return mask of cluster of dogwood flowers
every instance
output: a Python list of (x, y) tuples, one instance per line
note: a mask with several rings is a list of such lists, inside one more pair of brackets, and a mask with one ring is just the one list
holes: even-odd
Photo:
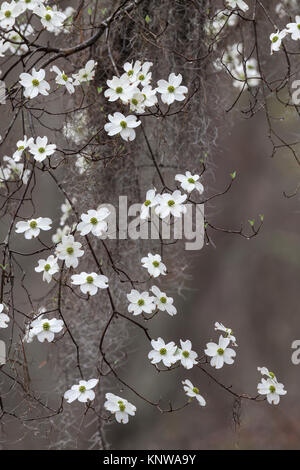
[(216, 70), (221, 71), (224, 67), (228, 73), (233, 81), (233, 86), (239, 90), (243, 90), (247, 87), (254, 87), (258, 85), (260, 81), (260, 75), (258, 69), (257, 60), (254, 58), (250, 58), (245, 61), (243, 54), (243, 48), (242, 44), (238, 43), (234, 43), (233, 45), (228, 45), (221, 58), (219, 58), (214, 62), (214, 66)]
[(282, 41), (288, 34), (292, 40), (296, 40), (296, 41), (300, 39), (300, 17), (299, 15), (295, 17), (295, 22), (291, 23), (288, 23), (284, 29), (280, 31), (279, 30), (275, 33), (270, 34), (271, 48), (271, 53), (279, 51), (281, 47)]
[[(176, 75), (172, 72), (167, 80), (159, 80), (156, 88), (152, 88), (151, 84), (152, 76), (150, 69), (153, 65), (150, 61), (142, 63), (138, 60), (130, 63), (128, 62), (123, 65), (124, 72), (120, 77), (114, 76), (111, 80), (107, 80), (107, 85), (109, 88), (105, 91), (104, 95), (111, 103), (120, 100), (123, 105), (127, 105), (131, 111), (137, 114), (141, 114), (145, 113), (146, 109), (155, 106), (158, 102), (156, 94), (159, 93), (164, 104), (170, 105), (176, 101), (185, 101), (185, 96), (188, 91), (187, 87), (181, 85), (182, 79), (181, 74)], [(135, 130), (141, 123), (134, 114), (126, 116), (119, 112), (115, 112), (113, 115), (109, 114), (108, 118), (110, 122), (105, 124), (104, 128), (110, 137), (118, 134), (126, 141), (131, 141), (135, 139), (136, 135)]]
[[(72, 14), (74, 10), (72, 7), (68, 7), (64, 12), (58, 10), (56, 6), (49, 7), (46, 0), (13, 0), (10, 2), (3, 2), (0, 7), (0, 27), (7, 32), (5, 34), (1, 39), (0, 46), (0, 56), (4, 54), (7, 51), (21, 53), (27, 52), (28, 49), (26, 44), (17, 44), (24, 42), (23, 38), (29, 36), (34, 32), (31, 25), (24, 25), (20, 20), (22, 20), (24, 13), (28, 12), (31, 15), (35, 15), (39, 20), (43, 28), (56, 35), (62, 32), (67, 32), (66, 24), (68, 19)], [(16, 44), (7, 43), (9, 40), (14, 42)]]

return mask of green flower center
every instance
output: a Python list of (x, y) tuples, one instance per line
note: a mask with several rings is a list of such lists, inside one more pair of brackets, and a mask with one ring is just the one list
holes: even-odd
[(30, 225), (31, 230), (32, 229), (35, 229), (37, 226), (37, 222), (34, 220), (32, 220), (29, 225)]
[(119, 408), (121, 412), (124, 412), (126, 407), (125, 408), (125, 404), (121, 401), (118, 401)]
[(87, 276), (86, 281), (88, 284), (92, 284), (94, 280), (92, 276)]
[(21, 146), (16, 149), (19, 151), (24, 150), (24, 146)]
[(173, 200), (169, 200), (168, 202), (168, 206), (171, 207), (175, 204), (175, 201)]
[(50, 14), (46, 14), (45, 16), (45, 20), (47, 21), (51, 21), (51, 17), (52, 18)]
[(42, 154), (45, 153), (45, 148), (40, 148), (39, 147), (38, 152)]
[(98, 221), (96, 217), (92, 217), (90, 220), (90, 223), (93, 225), (97, 225)]
[(11, 11), (7, 10), (6, 12), (5, 10), (5, 16), (6, 18), (10, 18), (11, 16)]
[(124, 130), (127, 126), (127, 125), (126, 121), (122, 121), (121, 120), (120, 125)]
[(72, 247), (68, 247), (66, 250), (66, 252), (70, 255), (74, 253), (74, 248)]
[(273, 372), (269, 372), (269, 376), (273, 379), (275, 378), (275, 374)]
[(50, 264), (46, 264), (44, 267), (44, 270), (48, 272), (49, 271), (51, 267)]
[(297, 24), (297, 27), (300, 31), (300, 24)]
[(151, 201), (150, 200), (146, 200), (144, 203), (144, 204), (146, 207), (150, 205), (151, 203)]
[(146, 303), (145, 302), (143, 299), (139, 299), (137, 303), (138, 303), (139, 306), (142, 306)]
[(224, 354), (224, 350), (221, 348), (220, 347), (217, 351), (217, 352), (220, 356)]
[(84, 393), (86, 391), (86, 387), (82, 385), (79, 387), (79, 392), (82, 393)]
[(132, 99), (132, 104), (136, 106), (137, 104), (138, 106), (138, 100), (135, 98)]
[(159, 262), (157, 261), (153, 261), (153, 263), (152, 263), (154, 267), (157, 267), (155, 268), (159, 267)]
[(188, 358), (190, 354), (188, 351), (183, 351), (182, 354), (185, 358)]
[(86, 79), (88, 78), (88, 74), (86, 72), (82, 77)]
[(39, 80), (35, 79), (32, 80), (32, 85), (36, 87), (37, 86), (39, 86)]
[(166, 355), (167, 351), (166, 348), (161, 348), (159, 352), (160, 352), (160, 355)]
[(142, 81), (146, 78), (145, 77), (142, 73), (139, 77), (139, 80)]
[(175, 91), (175, 90), (174, 86), (169, 86), (168, 89), (169, 94), (170, 93), (174, 93)]
[(121, 94), (123, 92), (123, 88), (121, 87), (117, 87), (116, 89), (116, 93)]
[(160, 300), (161, 303), (165, 304), (167, 301), (166, 297), (161, 297)]
[(195, 386), (192, 390), (195, 394), (199, 394), (199, 389), (196, 387)]
[(134, 72), (135, 71), (131, 70), (130, 71), (129, 70), (127, 74), (129, 75), (127, 76), (132, 76)]
[(62, 77), (62, 78), (66, 83), (68, 80), (68, 76), (67, 75), (63, 73), (61, 77)]
[(279, 39), (279, 37), (278, 36), (274, 36), (272, 39), (273, 44), (274, 43), (278, 41)]
[(43, 327), (42, 325), (44, 331), (48, 331), (50, 328), (50, 324), (47, 322), (43, 323)]
[(270, 393), (274, 393), (276, 390), (276, 389), (274, 385), (272, 385), (269, 387)]
[(189, 183), (194, 184), (195, 182), (196, 181), (192, 178), (189, 178), (188, 181)]

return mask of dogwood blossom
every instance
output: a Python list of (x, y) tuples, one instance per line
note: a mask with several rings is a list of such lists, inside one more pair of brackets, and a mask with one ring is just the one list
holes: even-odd
[(61, 204), (61, 210), (62, 214), (60, 220), (60, 225), (63, 226), (69, 217), (71, 213), (72, 209), (72, 206), (69, 200), (67, 199), (66, 198), (63, 204)]
[(61, 332), (64, 326), (63, 321), (55, 318), (49, 320), (49, 319), (43, 317), (38, 319), (34, 324), (31, 334), (34, 336), (36, 336), (39, 342), (44, 342), (46, 339), (48, 342), (52, 342), (55, 336), (55, 334)]
[(190, 171), (186, 171), (185, 175), (179, 174), (175, 175), (175, 180), (181, 182), (181, 187), (186, 191), (190, 193), (191, 192), (196, 188), (201, 195), (204, 191), (204, 188), (202, 184), (198, 181), (200, 177), (198, 174), (192, 175)]
[(177, 350), (177, 347), (173, 341), (166, 344), (163, 339), (159, 337), (157, 340), (151, 340), (151, 344), (154, 349), (149, 352), (148, 357), (151, 361), (152, 364), (157, 364), (162, 361), (165, 366), (169, 368), (177, 361), (175, 354)]
[(47, 136), (42, 137), (38, 137), (37, 136), (35, 144), (31, 141), (29, 145), (29, 151), (33, 156), (36, 161), (41, 162), (45, 160), (48, 157), (55, 153), (56, 148), (56, 144), (48, 144), (48, 140)]
[(0, 304), (0, 328), (6, 328), (8, 327), (8, 323), (10, 320), (9, 316), (5, 313), (3, 312), (4, 308), (4, 305), (2, 304)]
[(94, 295), (98, 292), (98, 289), (104, 289), (108, 288), (108, 279), (105, 275), (100, 275), (94, 272), (90, 273), (82, 272), (76, 275), (76, 274), (71, 276), (71, 280), (72, 284), (80, 286), (80, 290), (85, 294)]
[(143, 105), (143, 106), (150, 107), (154, 106), (158, 102), (156, 94), (157, 93), (157, 89), (153, 89), (150, 85), (147, 85), (142, 88), (141, 92), (144, 98)]
[(156, 286), (152, 286), (151, 289), (150, 289), (155, 296), (154, 301), (156, 305), (157, 308), (161, 311), (165, 311), (171, 316), (173, 316), (178, 312), (173, 304), (173, 298), (169, 297), (163, 292), (161, 292), (159, 288)]
[(112, 115), (108, 114), (108, 118), (110, 122), (105, 124), (104, 128), (106, 132), (107, 132), (109, 136), (113, 136), (119, 133), (123, 140), (127, 141), (131, 141), (135, 139), (136, 135), (134, 128), (138, 127), (142, 122), (138, 120), (136, 116), (130, 115), (126, 117), (121, 113), (116, 112)]
[(137, 80), (137, 76), (141, 69), (141, 63), (138, 59), (135, 63), (131, 62), (132, 63), (127, 62), (124, 64), (123, 69), (125, 70), (126, 74), (126, 75), (131, 83), (135, 83)]
[(155, 208), (155, 211), (158, 216), (162, 218), (168, 217), (169, 215), (173, 215), (173, 217), (180, 217), (184, 213), (186, 213), (186, 208), (184, 204), (187, 198), (187, 194), (182, 194), (178, 189), (171, 194), (167, 193), (157, 195), (157, 204)]
[(180, 85), (182, 81), (182, 75), (178, 73), (177, 77), (173, 72), (169, 76), (168, 81), (164, 80), (160, 80), (156, 83), (158, 84), (157, 91), (161, 94), (161, 98), (163, 102), (169, 105), (176, 101), (182, 101), (185, 99), (185, 95), (188, 91), (187, 87)]
[(105, 397), (106, 400), (104, 404), (104, 408), (114, 414), (117, 422), (123, 424), (127, 424), (129, 419), (129, 415), (134, 417), (137, 408), (125, 399), (117, 396), (111, 393), (106, 393)]
[(147, 191), (146, 195), (146, 199), (144, 203), (142, 204), (141, 209), (140, 217), (141, 219), (145, 219), (149, 218), (150, 214), (150, 210), (151, 208), (156, 206), (157, 202), (156, 191), (155, 189), (151, 189)]
[(59, 271), (59, 267), (57, 263), (57, 258), (52, 255), (50, 255), (46, 260), (42, 259), (38, 260), (38, 266), (34, 268), (36, 272), (43, 272), (43, 281), (50, 283), (52, 279), (52, 276)]
[(155, 278), (159, 276), (160, 275), (166, 275), (166, 269), (167, 271), (166, 265), (162, 263), (160, 254), (151, 255), (153, 254), (149, 253), (148, 252), (148, 256), (141, 259), (142, 266), (146, 268), (151, 276)]
[(294, 40), (299, 40), (300, 38), (300, 16), (296, 16), (295, 18), (295, 22), (293, 23), (288, 23), (286, 26), (286, 32), (290, 34), (291, 34), (291, 38)]
[(273, 54), (273, 52), (279, 51), (282, 43), (282, 40), (286, 37), (287, 33), (287, 30), (283, 30), (281, 31), (277, 31), (277, 33), (273, 33), (270, 35), (271, 47), (271, 54)]
[(57, 66), (54, 66), (49, 70), (57, 74), (56, 75), (55, 82), (59, 85), (65, 86), (67, 90), (70, 94), (72, 94), (76, 91), (75, 90), (73, 83), (73, 78), (65, 74), (65, 72), (60, 70)]
[(24, 88), (24, 96), (31, 99), (35, 97), (39, 94), (46, 96), (49, 94), (50, 86), (48, 82), (44, 80), (45, 76), (45, 70), (41, 69), (37, 72), (34, 67), (31, 73), (21, 73), (19, 82)]
[(262, 378), (260, 383), (258, 384), (257, 389), (259, 394), (262, 395), (266, 395), (268, 403), (271, 404), (277, 405), (279, 403), (281, 395), (285, 395), (288, 391), (284, 390), (284, 385), (270, 378), (266, 379)]
[(260, 77), (259, 73), (257, 69), (257, 62), (255, 58), (250, 58), (250, 59), (240, 64), (233, 69), (232, 70), (232, 74), (235, 79), (233, 82), (233, 86), (242, 90), (246, 87), (254, 87), (260, 84)]
[(83, 214), (80, 216), (82, 221), (77, 226), (77, 230), (79, 230), (81, 235), (84, 236), (91, 232), (94, 236), (100, 237), (103, 233), (107, 231), (107, 222), (104, 220), (110, 215), (110, 211), (105, 207), (95, 210), (87, 210), (87, 214)]
[(9, 178), (13, 180), (15, 180), (14, 176), (15, 177), (22, 180), (23, 184), (27, 184), (29, 177), (31, 173), (31, 170), (27, 169), (24, 168), (24, 164), (22, 163), (18, 163), (12, 158), (5, 156), (4, 155), (3, 160), (7, 162), (7, 168), (3, 169), (2, 176), (3, 176), (8, 180)]
[(43, 307), (40, 307), (37, 314), (35, 314), (31, 322), (26, 324), (25, 329), (25, 334), (23, 340), (23, 341), (27, 343), (31, 343), (34, 339), (35, 335), (33, 333), (33, 328), (44, 318), (44, 314), (47, 310)]
[(234, 335), (233, 334), (232, 329), (228, 328), (225, 327), (222, 323), (216, 322), (215, 323), (215, 328), (213, 328), (217, 331), (221, 331), (225, 332), (225, 337), (227, 337), (231, 341), (234, 346), (237, 346), (236, 341), (236, 339)]
[(17, 222), (16, 227), (16, 233), (24, 233), (25, 238), (28, 239), (36, 238), (40, 233), (41, 230), (46, 231), (50, 230), (51, 228), (52, 221), (50, 218), (46, 218), (38, 217), (37, 219), (33, 219), (26, 221), (21, 221)]
[(61, 12), (53, 9), (49, 7), (45, 7), (42, 3), (35, 10), (35, 12), (40, 18), (42, 25), (50, 32), (54, 32), (58, 27), (59, 29), (63, 27), (63, 23), (67, 17)]
[(141, 69), (137, 75), (136, 76), (136, 84), (138, 84), (142, 86), (143, 87), (148, 86), (151, 80), (152, 76), (152, 72), (149, 72), (149, 69), (152, 67), (153, 63), (151, 62), (144, 62), (141, 67)]
[(249, 6), (242, 0), (226, 0), (226, 5), (232, 8), (232, 9), (236, 9), (238, 8), (245, 12), (249, 9)]
[(69, 390), (64, 393), (64, 397), (68, 403), (72, 403), (73, 401), (78, 400), (79, 402), (83, 402), (85, 403), (89, 401), (93, 401), (95, 398), (95, 393), (92, 389), (98, 384), (99, 380), (97, 379), (91, 379), (87, 381), (83, 380), (79, 380), (79, 384), (73, 385), (70, 390)]
[(53, 243), (57, 244), (61, 242), (62, 240), (63, 235), (69, 235), (71, 231), (71, 227), (70, 227), (67, 225), (66, 225), (62, 228), (58, 227), (56, 232), (52, 237), (52, 239)]
[(83, 83), (88, 82), (94, 79), (95, 73), (95, 68), (97, 64), (97, 62), (93, 60), (89, 60), (86, 64), (84, 68), (80, 69), (78, 73), (72, 75), (74, 80), (73, 85), (77, 86)]
[(107, 80), (107, 84), (109, 88), (104, 92), (104, 96), (109, 99), (107, 101), (113, 102), (119, 99), (126, 104), (132, 96), (134, 90), (136, 90), (125, 73), (121, 78), (114, 76), (112, 80)]
[(206, 400), (201, 396), (198, 388), (194, 386), (190, 380), (186, 379), (187, 380), (182, 381), (183, 387), (185, 392), (188, 397), (192, 398), (196, 398), (196, 399), (201, 407), (206, 405)]
[(210, 365), (218, 369), (222, 368), (224, 364), (233, 364), (236, 353), (233, 349), (229, 348), (230, 340), (229, 338), (225, 338), (221, 335), (219, 338), (219, 344), (211, 342), (207, 343), (205, 351), (204, 351), (207, 356), (211, 357)]
[(15, 1), (11, 1), (11, 3), (5, 2), (3, 2), (0, 8), (0, 24), (1, 28), (8, 29), (13, 27), (15, 23), (16, 18), (20, 15), (21, 11), (21, 9)]
[(178, 360), (180, 360), (183, 367), (187, 369), (191, 369), (197, 362), (196, 357), (197, 359), (198, 355), (195, 351), (192, 351), (192, 344), (190, 340), (182, 341), (181, 339), (180, 342), (181, 348), (177, 352), (176, 356), (178, 356), (179, 354)]
[(265, 367), (257, 367), (257, 370), (264, 376), (266, 376), (276, 382), (278, 382), (278, 381), (274, 373), (270, 371)]
[(128, 307), (128, 311), (134, 315), (139, 315), (144, 312), (148, 314), (150, 314), (154, 312), (156, 308), (153, 297), (150, 297), (149, 292), (144, 292), (140, 293), (136, 290), (134, 289), (133, 288), (129, 294), (127, 294), (127, 298), (130, 303)]
[(17, 162), (20, 161), (23, 151), (27, 149), (33, 142), (33, 138), (27, 138), (27, 136), (25, 135), (23, 140), (19, 140), (16, 145), (17, 149), (12, 156), (13, 160)]
[(56, 254), (59, 260), (64, 260), (67, 267), (72, 267), (76, 268), (78, 265), (78, 258), (84, 255), (84, 251), (80, 249), (82, 246), (80, 242), (76, 242), (73, 235), (63, 235), (61, 243), (58, 244), (56, 248)]

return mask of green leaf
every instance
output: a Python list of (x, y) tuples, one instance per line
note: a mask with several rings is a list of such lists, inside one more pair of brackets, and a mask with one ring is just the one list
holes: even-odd
[(90, 8), (88, 8), (88, 13), (91, 17), (92, 13), (92, 9)]
[(101, 93), (103, 89), (102, 87), (97, 87), (97, 90), (98, 94), (102, 94)]
[(236, 174), (237, 174), (235, 170), (234, 172), (230, 174), (231, 178), (234, 180), (236, 178)]
[(150, 19), (149, 15), (146, 15), (145, 20), (148, 25), (150, 21)]
[(264, 220), (264, 215), (262, 214), (259, 215), (261, 221), (263, 222)]
[(251, 219), (249, 220), (248, 221), (251, 227), (253, 227), (255, 223), (255, 222), (254, 218), (252, 221)]

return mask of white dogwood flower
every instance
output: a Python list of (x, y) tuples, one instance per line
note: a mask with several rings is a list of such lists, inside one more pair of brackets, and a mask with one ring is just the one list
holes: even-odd
[(57, 66), (54, 66), (49, 70), (57, 74), (56, 75), (55, 82), (59, 85), (65, 86), (67, 90), (70, 94), (72, 94), (76, 91), (75, 90), (73, 83), (73, 78), (65, 74), (65, 72), (60, 70)]
[(52, 240), (54, 244), (57, 244), (61, 242), (64, 235), (69, 235), (71, 231), (71, 227), (70, 227), (67, 225), (66, 225), (62, 228), (58, 227), (56, 233), (52, 236)]
[(34, 336), (36, 336), (39, 342), (44, 342), (46, 339), (48, 342), (52, 342), (55, 336), (55, 334), (61, 332), (64, 326), (63, 321), (55, 318), (49, 320), (49, 319), (43, 317), (38, 319), (34, 324), (31, 334)]
[(160, 254), (151, 255), (153, 254), (149, 253), (148, 252), (148, 256), (141, 259), (142, 266), (146, 268), (151, 276), (155, 278), (159, 276), (160, 275), (166, 275), (166, 269), (167, 271), (166, 265), (162, 263)]
[(16, 233), (24, 233), (25, 238), (28, 239), (36, 238), (40, 233), (41, 230), (46, 231), (50, 230), (51, 228), (52, 221), (50, 218), (46, 218), (38, 217), (37, 219), (33, 219), (26, 221), (21, 221), (17, 222), (16, 227)]
[(237, 346), (236, 341), (236, 339), (233, 333), (232, 329), (228, 328), (225, 327), (222, 323), (216, 322), (215, 323), (215, 328), (213, 328), (217, 331), (222, 331), (225, 333), (225, 337), (226, 337), (231, 341), (234, 346)]
[(132, 96), (134, 88), (128, 78), (125, 73), (121, 78), (114, 76), (112, 80), (107, 80), (107, 85), (109, 88), (104, 92), (104, 96), (109, 99), (107, 101), (113, 102), (119, 99), (126, 104)]
[(52, 279), (52, 276), (59, 271), (59, 267), (57, 262), (57, 258), (52, 255), (50, 255), (46, 260), (42, 259), (38, 260), (38, 266), (34, 268), (36, 272), (43, 272), (43, 281), (50, 283)]
[(95, 75), (95, 68), (97, 64), (97, 62), (93, 60), (89, 60), (86, 64), (84, 68), (80, 69), (78, 73), (74, 74), (73, 75), (74, 83), (72, 83), (76, 86), (77, 86), (83, 83), (88, 82), (94, 79)]
[(139, 315), (144, 312), (148, 314), (150, 314), (154, 312), (156, 308), (156, 306), (154, 302), (154, 297), (150, 297), (149, 292), (144, 292), (140, 293), (136, 290), (134, 289), (133, 288), (129, 294), (127, 294), (127, 298), (130, 303), (128, 307), (128, 311), (134, 315)]
[(71, 276), (71, 282), (75, 285), (79, 285), (82, 293), (91, 295), (91, 296), (95, 295), (98, 291), (98, 289), (104, 289), (108, 288), (108, 278), (103, 275), (99, 275), (94, 272), (90, 273), (82, 272), (80, 274), (76, 274)]
[(23, 140), (19, 140), (16, 145), (17, 149), (12, 156), (13, 160), (17, 162), (20, 161), (23, 151), (27, 149), (33, 142), (33, 138), (27, 138), (27, 136), (25, 135)]
[(293, 23), (288, 23), (286, 26), (286, 32), (290, 34), (291, 34), (291, 38), (294, 40), (299, 40), (300, 38), (300, 17), (299, 15), (295, 17), (295, 22)]
[(35, 10), (36, 16), (37, 14), (40, 18), (42, 25), (48, 30), (46, 31), (54, 32), (54, 31), (63, 27), (63, 23), (66, 19), (66, 16), (61, 12), (56, 10), (49, 7), (45, 7), (42, 3)]
[(284, 385), (281, 383), (279, 383), (270, 378), (266, 379), (262, 378), (260, 383), (258, 384), (257, 389), (259, 394), (262, 395), (266, 395), (268, 403), (271, 404), (277, 405), (279, 403), (281, 395), (285, 395), (288, 391), (284, 390)]
[(144, 98), (143, 105), (147, 107), (151, 107), (155, 105), (158, 102), (156, 94), (157, 93), (157, 89), (151, 89), (153, 88), (150, 85), (144, 86), (141, 91), (141, 92)]
[(47, 96), (50, 89), (49, 83), (45, 79), (44, 81), (45, 75), (45, 70), (41, 69), (37, 72), (34, 67), (31, 74), (27, 73), (21, 73), (19, 82), (24, 88), (24, 96), (31, 99), (35, 97), (39, 94)]
[(5, 156), (4, 155), (3, 160), (7, 162), (7, 168), (3, 170), (3, 174), (0, 175), (0, 181), (2, 176), (7, 176), (7, 179), (11, 178), (12, 180), (18, 179), (22, 180), (23, 184), (27, 184), (29, 177), (31, 173), (31, 170), (27, 169), (24, 168), (24, 164), (22, 163), (18, 163), (12, 158)]
[(141, 69), (141, 63), (138, 59), (135, 63), (131, 62), (132, 63), (127, 62), (124, 64), (123, 69), (124, 69), (126, 73), (125, 74), (131, 83), (135, 83), (137, 80), (137, 76)]
[(151, 289), (150, 289), (155, 296), (154, 301), (156, 305), (157, 308), (161, 311), (166, 311), (169, 315), (173, 316), (178, 312), (173, 304), (173, 298), (169, 297), (163, 292), (161, 292), (159, 288), (156, 286), (152, 286)]
[(107, 231), (107, 222), (104, 220), (110, 215), (110, 211), (105, 207), (95, 210), (88, 210), (86, 214), (81, 214), (81, 222), (77, 226), (77, 228), (80, 232), (81, 236), (84, 236), (91, 232), (94, 236), (100, 237), (103, 233)]
[(5, 2), (2, 3), (0, 9), (0, 24), (1, 28), (6, 29), (12, 28), (14, 26), (16, 18), (22, 13), (22, 8), (14, 1), (9, 2), (11, 3)]
[(130, 115), (126, 117), (122, 114), (116, 111), (113, 115), (108, 114), (108, 118), (110, 122), (105, 124), (104, 128), (106, 132), (107, 132), (109, 136), (113, 136), (119, 133), (123, 140), (127, 141), (131, 141), (135, 139), (136, 135), (134, 128), (138, 127), (142, 122), (138, 120), (136, 116)]
[(44, 138), (38, 136), (35, 143), (31, 142), (29, 146), (29, 151), (33, 156), (33, 157), (36, 161), (41, 162), (45, 160), (48, 157), (55, 153), (56, 149), (56, 145), (54, 144), (48, 144), (48, 140), (47, 136), (42, 137)]
[(195, 351), (192, 351), (192, 344), (190, 340), (183, 341), (181, 339), (180, 342), (181, 347), (177, 353), (176, 356), (180, 356), (177, 358), (181, 361), (181, 365), (185, 368), (187, 369), (191, 369), (197, 362), (196, 357), (197, 359), (198, 355)]
[(257, 367), (257, 370), (264, 376), (266, 376), (276, 382), (278, 382), (278, 381), (274, 373), (270, 371), (265, 367)]
[(191, 192), (195, 189), (201, 194), (204, 192), (204, 188), (202, 184), (198, 181), (200, 177), (198, 174), (192, 175), (190, 171), (186, 171), (185, 175), (179, 174), (175, 175), (175, 180), (180, 182), (181, 183), (181, 187), (186, 191), (190, 193)]
[(140, 85), (143, 87), (148, 86), (151, 80), (152, 76), (152, 73), (148, 70), (152, 67), (153, 63), (151, 62), (146, 62), (142, 64), (141, 69), (137, 74), (136, 77), (136, 82), (134, 82), (138, 85)]
[(142, 204), (141, 209), (140, 217), (141, 219), (145, 219), (149, 218), (150, 214), (150, 211), (151, 207), (155, 207), (157, 203), (156, 190), (157, 189), (151, 189), (147, 191), (146, 195), (146, 199), (144, 203)]
[(184, 213), (186, 213), (186, 208), (184, 204), (187, 198), (187, 194), (182, 194), (178, 189), (171, 194), (167, 193), (157, 195), (157, 204), (155, 208), (155, 211), (158, 216), (162, 218), (168, 217), (169, 215), (173, 215), (173, 217), (180, 217)]
[(229, 338), (225, 338), (221, 335), (219, 338), (219, 344), (212, 342), (207, 343), (205, 351), (204, 351), (207, 356), (211, 357), (210, 365), (218, 369), (222, 368), (224, 364), (233, 364), (236, 353), (233, 349), (229, 348), (230, 340)]
[(287, 33), (287, 29), (286, 31), (285, 29), (280, 32), (281, 31), (277, 31), (277, 33), (273, 33), (270, 35), (271, 47), (271, 54), (273, 54), (273, 52), (279, 51), (282, 43), (282, 40), (286, 37)]
[(116, 420), (118, 423), (127, 424), (129, 419), (129, 415), (134, 417), (137, 408), (125, 399), (117, 396), (111, 393), (106, 393), (105, 397), (106, 399), (104, 406), (105, 409), (115, 415)]
[(151, 344), (154, 349), (149, 352), (148, 357), (151, 361), (152, 364), (157, 364), (162, 361), (166, 367), (171, 367), (177, 360), (175, 354), (177, 350), (177, 347), (173, 341), (166, 344), (163, 339), (159, 337), (157, 340), (151, 340)]
[(80, 249), (82, 246), (80, 242), (76, 242), (73, 235), (63, 235), (61, 243), (58, 244), (56, 248), (56, 254), (59, 260), (64, 260), (67, 267), (71, 267), (76, 268), (78, 265), (78, 258), (84, 255), (84, 251)]
[(226, 4), (233, 9), (239, 9), (245, 12), (249, 9), (249, 6), (242, 0), (226, 0)]
[(145, 112), (145, 106), (144, 101), (145, 103), (145, 98), (143, 94), (137, 89), (135, 89), (137, 90), (133, 93), (131, 98), (129, 99), (130, 111), (132, 111), (136, 113), (141, 114)]
[(0, 328), (6, 328), (8, 327), (8, 323), (10, 320), (9, 316), (5, 313), (3, 312), (4, 308), (4, 304), (0, 304)]
[(92, 389), (98, 384), (99, 380), (97, 379), (91, 379), (87, 381), (83, 380), (79, 380), (79, 384), (73, 385), (70, 390), (69, 390), (64, 393), (64, 397), (68, 403), (72, 403), (73, 401), (78, 400), (79, 402), (83, 402), (85, 403), (89, 401), (93, 401), (95, 398), (95, 394), (93, 390)]
[(169, 76), (168, 81), (164, 80), (160, 80), (157, 82), (158, 86), (156, 90), (161, 94), (161, 98), (163, 102), (169, 105), (176, 101), (182, 101), (185, 99), (185, 95), (188, 91), (188, 88), (180, 85), (182, 81), (182, 75), (178, 73), (177, 77), (173, 72)]
[(188, 397), (192, 398), (196, 398), (196, 399), (201, 407), (206, 405), (206, 400), (201, 396), (198, 388), (194, 386), (190, 380), (186, 379), (187, 380), (182, 381), (183, 387), (185, 392)]

